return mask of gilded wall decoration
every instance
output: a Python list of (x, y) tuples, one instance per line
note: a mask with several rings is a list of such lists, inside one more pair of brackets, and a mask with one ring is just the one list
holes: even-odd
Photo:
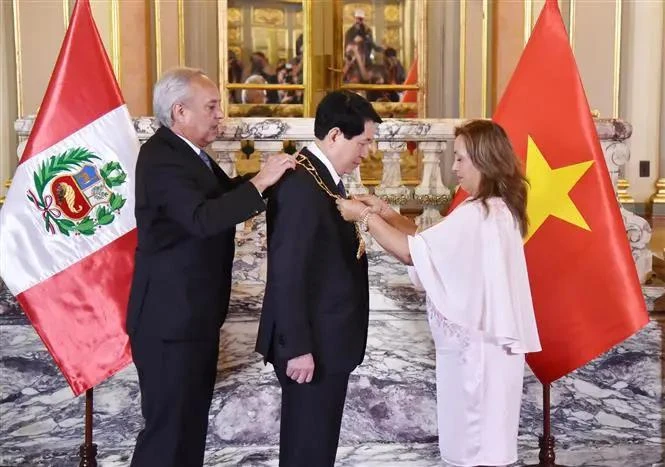
[(227, 11), (227, 20), (229, 24), (242, 24), (242, 13), (241, 9), (237, 8), (228, 8)]
[(285, 13), (283, 10), (274, 8), (253, 8), (253, 23), (258, 25), (275, 26), (283, 26), (285, 23)]
[(400, 39), (401, 33), (401, 26), (395, 27), (388, 27), (384, 29), (383, 44), (386, 46), (394, 47), (397, 51), (401, 49), (401, 43)]
[(252, 36), (253, 50), (263, 52), (272, 64), (280, 57), (288, 57), (288, 31), (285, 29), (278, 29), (267, 27), (255, 27), (252, 28)]
[(303, 117), (303, 104), (231, 104), (229, 107), (229, 117), (257, 117), (261, 116), (279, 118), (286, 118), (291, 117), (298, 118)]
[[(408, 148), (400, 154), (400, 168), (403, 181), (405, 185), (414, 186), (420, 184), (420, 176), (422, 169), (422, 156), (416, 151), (411, 152)], [(383, 151), (371, 151), (369, 158), (364, 160), (360, 167), (361, 177), (365, 186), (374, 186), (379, 184), (382, 178), (382, 165)]]
[(372, 105), (379, 115), (384, 118), (408, 118), (418, 114), (418, 107), (417, 103), (387, 102), (373, 102)]
[(398, 5), (387, 5), (384, 9), (384, 20), (387, 22), (392, 23), (401, 22), (400, 15), (400, 9)]
[(303, 26), (303, 12), (301, 11), (299, 11), (295, 13), (295, 26), (299, 28), (302, 28)]
[(252, 154), (248, 156), (242, 152), (238, 151), (240, 152), (235, 153), (236, 158), (235, 159), (236, 170), (239, 175), (244, 175), (253, 173), (257, 173), (260, 169), (261, 157), (258, 151), (253, 152)]
[(228, 40), (230, 44), (240, 44), (242, 41), (242, 28), (240, 27), (229, 27), (228, 30)]

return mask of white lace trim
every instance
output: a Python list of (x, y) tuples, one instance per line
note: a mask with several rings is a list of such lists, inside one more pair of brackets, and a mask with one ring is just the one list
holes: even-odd
[(431, 327), (438, 330), (435, 342), (438, 349), (458, 350), (465, 352), (471, 344), (471, 336), (469, 331), (463, 327), (449, 320), (435, 308), (428, 296), (427, 301), (428, 320)]

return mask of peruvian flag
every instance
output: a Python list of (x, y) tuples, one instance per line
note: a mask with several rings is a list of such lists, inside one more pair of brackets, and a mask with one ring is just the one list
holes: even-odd
[(93, 19), (88, 0), (78, 0), (43, 101), (0, 214), (0, 275), (27, 315), (76, 395), (96, 385), (131, 362), (127, 336), (124, 327), (136, 241), (136, 225), (134, 215), (134, 173), (139, 144), (131, 119)]

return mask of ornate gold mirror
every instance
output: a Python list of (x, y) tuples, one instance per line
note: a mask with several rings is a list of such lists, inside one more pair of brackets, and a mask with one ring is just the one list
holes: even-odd
[(226, 100), (226, 114), (232, 117), (251, 116), (292, 117), (312, 116), (318, 102), (328, 90), (345, 89), (360, 93), (369, 99), (383, 117), (426, 117), (425, 100), (426, 34), (424, 16), (427, 0), (375, 0), (357, 1), (335, 0), (218, 0), (220, 51), (220, 85)]
[[(391, 117), (407, 117), (424, 116), (425, 111), (419, 104), (419, 98), (423, 73), (418, 73), (419, 61), (423, 64), (424, 58), (425, 32), (424, 11), (425, 3), (411, 0), (376, 0), (372, 1), (344, 1), (342, 7), (342, 33), (341, 88), (350, 89), (362, 94), (372, 103), (382, 116)], [(421, 50), (423, 59), (419, 60), (419, 52)]]
[[(304, 86), (303, 79), (304, 67), (303, 42), (303, 6), (301, 1), (233, 0), (228, 0), (219, 6), (226, 9), (226, 15), (220, 15), (220, 19), (226, 18), (225, 30), (220, 30), (220, 63), (224, 64), (226, 69), (221, 71), (221, 88), (226, 90), (226, 98), (228, 103), (227, 114), (232, 117), (241, 116), (260, 116), (303, 117)], [(222, 47), (226, 38), (226, 47)]]

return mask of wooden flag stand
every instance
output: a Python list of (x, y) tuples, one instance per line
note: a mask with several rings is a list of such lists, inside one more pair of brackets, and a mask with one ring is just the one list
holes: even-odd
[(551, 434), (550, 405), (550, 384), (543, 384), (543, 434), (539, 439), (539, 464), (531, 464), (525, 467), (566, 467), (555, 463), (555, 453), (554, 449), (555, 445), (555, 439)]
[(93, 443), (92, 429), (93, 421), (92, 415), (93, 413), (93, 388), (86, 390), (85, 419), (85, 431), (84, 444), (81, 445), (79, 449), (79, 454), (80, 460), (79, 467), (97, 467), (97, 462), (96, 458), (97, 452), (97, 445)]

